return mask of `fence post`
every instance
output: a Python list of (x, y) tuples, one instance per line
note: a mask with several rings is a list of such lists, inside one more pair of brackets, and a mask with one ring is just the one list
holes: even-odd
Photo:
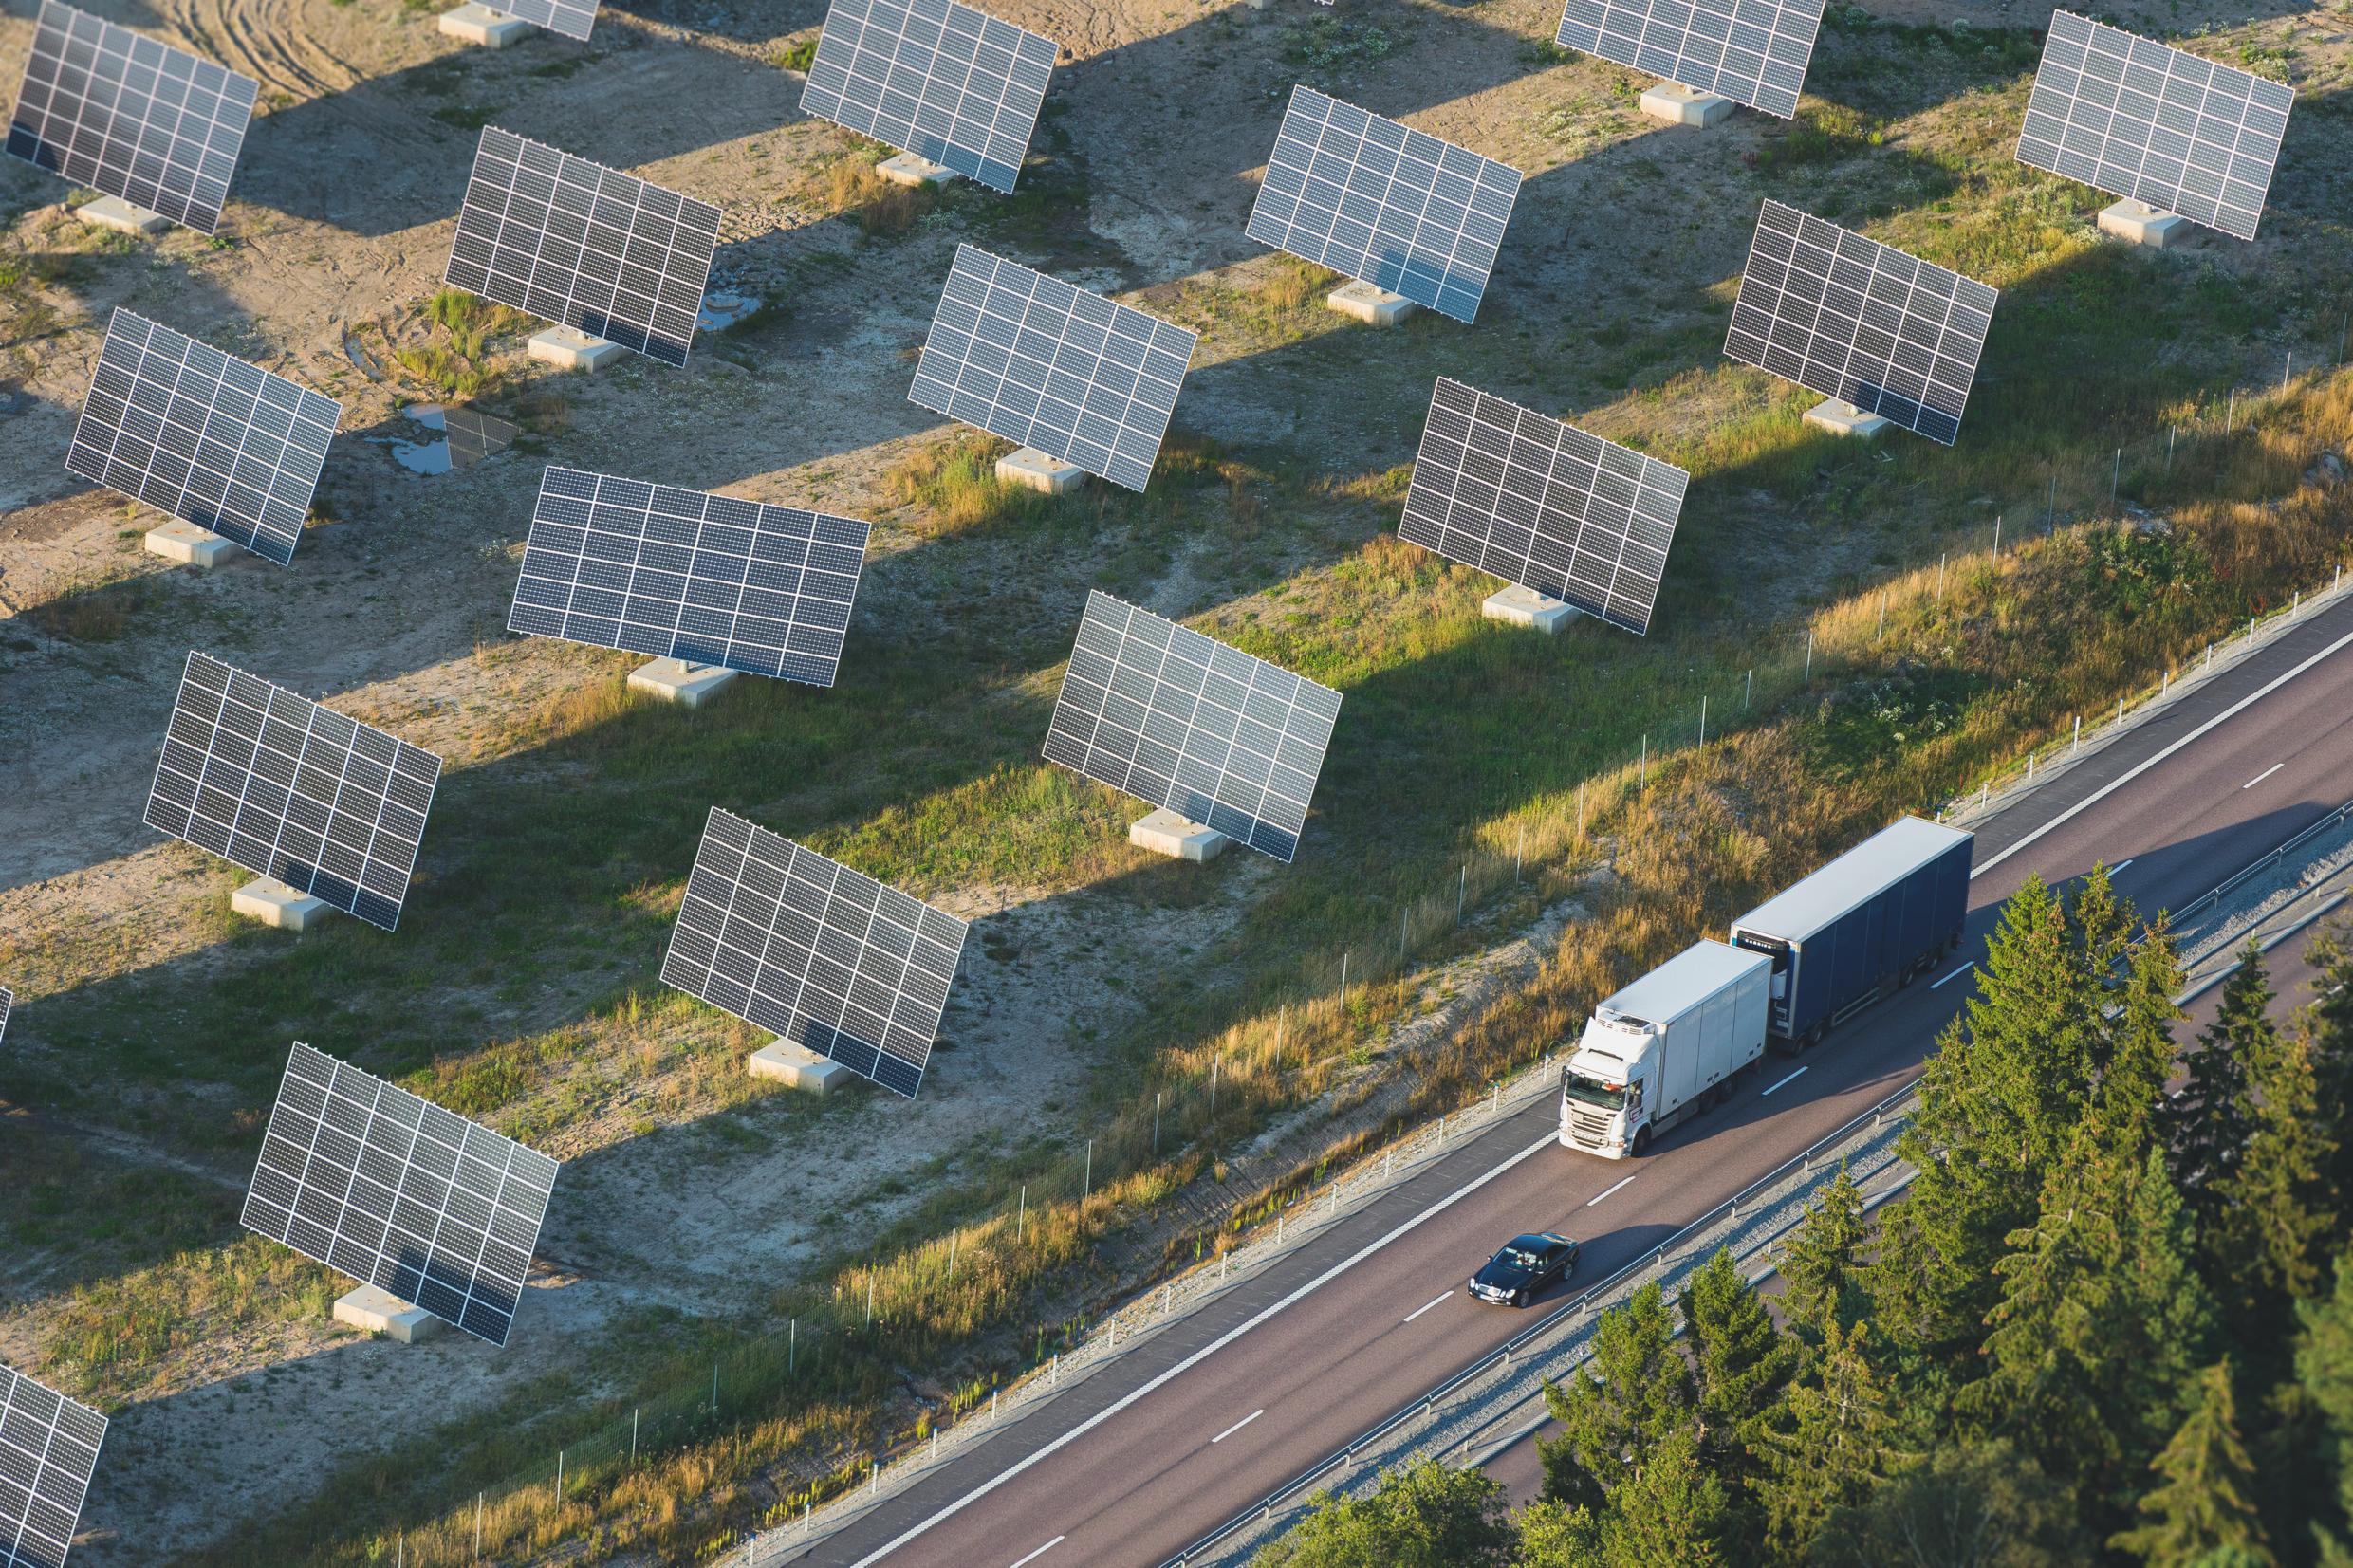
[(630, 1450), (630, 1463), (634, 1465), (638, 1448), (639, 1420), (641, 1412), (640, 1408), (633, 1407), (632, 1423), (632, 1433)]
[(2112, 470), (2111, 500), (2112, 509), (2116, 504), (2121, 482), (2121, 447), (2116, 450)]
[(1082, 1206), (1091, 1195), (1091, 1167), (1092, 1146), (1094, 1140), (1089, 1139), (1085, 1148), (1083, 1180)]
[(1810, 685), (1810, 668), (1813, 656), (1815, 636), (1813, 630), (1809, 627), (1806, 634), (1806, 644), (1803, 680), (1806, 684)]
[(1343, 958), (1340, 980), (1339, 996), (1341, 1003), (1344, 1005), (1350, 953), (1343, 949)]
[(2003, 519), (1998, 514), (1993, 532), (1992, 556), (1998, 561), (2001, 532)]
[(2169, 433), (2165, 472), (2169, 477), (2177, 437), (2177, 426), (2169, 426)]
[(565, 1461), (565, 1450), (560, 1448), (558, 1468), (556, 1473), (555, 1491), (556, 1503), (561, 1504)]
[(477, 1561), (480, 1559), (483, 1509), (483, 1492), (477, 1491), (477, 1505), (474, 1523), (474, 1541), (473, 1545), (474, 1557)]
[(1742, 709), (1744, 712), (1750, 710), (1752, 695), (1753, 667), (1750, 667), (1744, 675), (1744, 689)]
[(2071, 755), (2080, 748), (2080, 742), (2082, 723), (2082, 717), (2078, 713), (2073, 720), (2070, 751)]
[(1699, 724), (1698, 747), (1703, 749), (1705, 745), (1708, 704), (1708, 697), (1703, 694)]
[(1940, 553), (1936, 593), (1936, 599), (1940, 602), (1944, 587), (1947, 560), (1946, 554)]
[(2232, 434), (2234, 428), (2236, 388), (2233, 388), (2230, 395), (2229, 406), (2226, 416), (2226, 435)]
[(1288, 1003), (1280, 1005), (1278, 1015), (1278, 1029), (1275, 1049), (1275, 1064), (1278, 1074), (1281, 1069), (1283, 1049), (1287, 1035)]
[(1578, 794), (1578, 841), (1582, 845), (1585, 831), (1586, 816), (1586, 784), (1581, 780)]
[(1159, 1139), (1161, 1116), (1164, 1100), (1164, 1091), (1156, 1091), (1155, 1119), (1153, 1127), (1152, 1154), (1157, 1157)]
[(1023, 1184), (1020, 1190), (1017, 1212), (1017, 1245), (1024, 1238), (1026, 1227), (1026, 1184)]
[(1638, 789), (1646, 789), (1647, 749), (1647, 732), (1643, 732), (1641, 739), (1641, 747), (1638, 769)]
[[(864, 1319), (864, 1326), (870, 1326), (872, 1321), (875, 1285), (875, 1267), (871, 1260), (867, 1268), (868, 1277), (868, 1286), (865, 1299)], [(715, 1394), (716, 1374), (714, 1365), (714, 1390), (713, 1406), (715, 1411)]]
[[(1222, 1053), (1213, 1061), (1213, 1072), (1208, 1109), (1209, 1115), (1214, 1122), (1218, 1085), (1222, 1065)], [(1343, 993), (1344, 991), (1344, 966), (1345, 960), (1343, 954)]]
[(1878, 623), (1875, 632), (1875, 640), (1883, 639), (1888, 599), (1888, 592), (1883, 589), (1878, 614)]
[(1463, 917), (1467, 896), (1467, 861), (1462, 866), (1458, 882), (1457, 925), (1461, 923)]

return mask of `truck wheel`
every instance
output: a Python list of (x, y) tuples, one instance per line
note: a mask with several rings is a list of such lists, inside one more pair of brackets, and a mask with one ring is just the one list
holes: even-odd
[(1636, 1157), (1640, 1157), (1647, 1153), (1651, 1140), (1651, 1130), (1647, 1125), (1637, 1130), (1632, 1143), (1631, 1153)]

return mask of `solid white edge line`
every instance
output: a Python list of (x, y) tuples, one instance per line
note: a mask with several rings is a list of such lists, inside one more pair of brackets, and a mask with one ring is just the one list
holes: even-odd
[(1593, 1208), (1635, 1179), (1635, 1174), (1629, 1174), (1586, 1202), (1584, 1207)]
[(1236, 1422), (1210, 1441), (1213, 1445), (1220, 1442), (1246, 1427), (1266, 1412), (1262, 1407)]
[(1011, 1564), (1010, 1568), (1021, 1568), (1036, 1559), (1066, 1539), (1065, 1535), (1059, 1535)]
[(2242, 791), (2251, 789), (2282, 769), (2285, 765), (2284, 761), (2276, 763), (2240, 786)]
[(1801, 1066), (1771, 1085), (1760, 1092), (1760, 1098), (1769, 1095), (1786, 1086), (1809, 1070), (1807, 1066)]
[(1976, 967), (1973, 959), (1931, 984), (1930, 990), (1940, 988), (1945, 985), (1972, 971)]
[(2127, 858), (2126, 859), (2107, 868), (2107, 873), (2111, 878), (2128, 869), (2135, 861), (2135, 858)]
[(1454, 1292), (1451, 1289), (1417, 1309), (1401, 1319), (1405, 1323), (1411, 1323), (1420, 1317), (1452, 1298)]

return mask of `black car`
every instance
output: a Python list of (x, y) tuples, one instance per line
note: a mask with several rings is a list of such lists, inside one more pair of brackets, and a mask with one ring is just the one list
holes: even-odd
[(1576, 1264), (1580, 1249), (1578, 1242), (1553, 1233), (1521, 1234), (1504, 1246), (1469, 1281), (1470, 1293), (1480, 1300), (1520, 1307), (1528, 1304), (1544, 1286), (1567, 1276)]

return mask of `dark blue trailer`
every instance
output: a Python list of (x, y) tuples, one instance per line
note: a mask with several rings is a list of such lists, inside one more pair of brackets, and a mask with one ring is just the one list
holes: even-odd
[(1768, 1040), (1783, 1049), (1802, 1049), (1892, 987), (1906, 984), (1959, 943), (1965, 916), (1974, 835), (1907, 816), (1733, 923), (1732, 944), (1773, 958)]

